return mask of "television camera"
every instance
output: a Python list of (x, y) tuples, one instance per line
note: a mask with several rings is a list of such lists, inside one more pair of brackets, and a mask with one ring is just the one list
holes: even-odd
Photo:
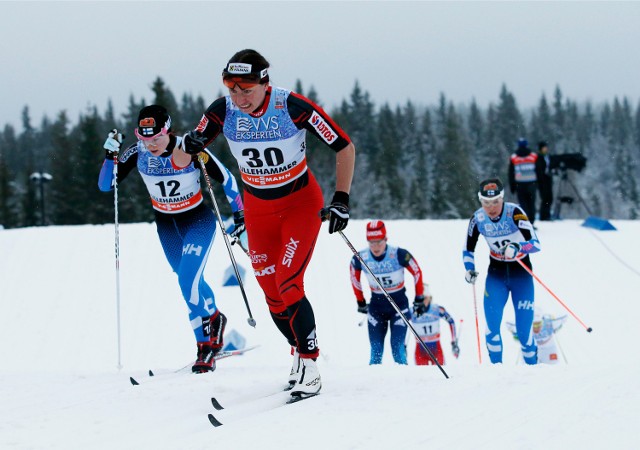
[(559, 169), (560, 171), (573, 170), (577, 172), (581, 172), (586, 166), (587, 158), (580, 153), (567, 153), (563, 154), (554, 154), (550, 155), (550, 170)]
[(586, 166), (587, 158), (580, 153), (566, 153), (564, 154), (558, 154), (550, 155), (549, 167), (551, 170), (552, 175), (560, 175), (560, 181), (557, 187), (555, 197), (560, 201), (556, 203), (554, 218), (560, 218), (561, 206), (563, 202), (570, 205), (574, 202), (574, 197), (566, 193), (567, 189), (566, 186), (567, 184), (572, 188), (573, 192), (583, 205), (590, 215), (591, 211), (573, 183), (568, 176), (568, 171), (572, 170), (576, 172), (581, 172)]

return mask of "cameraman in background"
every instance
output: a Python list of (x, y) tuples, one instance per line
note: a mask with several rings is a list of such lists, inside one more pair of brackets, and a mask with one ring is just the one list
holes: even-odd
[(551, 170), (551, 164), (548, 143), (543, 140), (538, 143), (538, 161), (537, 159), (538, 170), (537, 181), (540, 194), (540, 199), (539, 220), (547, 221), (551, 219), (551, 206), (553, 202), (553, 180)]

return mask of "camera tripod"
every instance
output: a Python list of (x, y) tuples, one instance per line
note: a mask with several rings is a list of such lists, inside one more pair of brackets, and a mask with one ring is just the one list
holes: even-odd
[(567, 195), (563, 195), (567, 189), (566, 185), (568, 184), (573, 190), (573, 192), (585, 208), (590, 217), (592, 214), (589, 207), (573, 183), (569, 178), (568, 173), (568, 169), (562, 167), (555, 173), (560, 175), (560, 180), (557, 187), (555, 197), (557, 201), (555, 205), (553, 216), (554, 219), (560, 219), (561, 208), (563, 203), (570, 205), (574, 203), (574, 197)]

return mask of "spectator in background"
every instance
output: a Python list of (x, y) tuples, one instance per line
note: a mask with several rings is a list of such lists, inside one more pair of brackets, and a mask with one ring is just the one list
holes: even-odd
[(532, 152), (528, 146), (528, 141), (521, 137), (518, 141), (516, 151), (510, 156), (509, 173), (509, 185), (511, 193), (517, 194), (518, 203), (526, 214), (531, 224), (535, 222), (536, 208), (537, 174), (538, 168), (538, 154)]
[(537, 177), (538, 187), (540, 194), (540, 208), (539, 219), (545, 221), (551, 220), (551, 207), (553, 200), (553, 181), (550, 166), (550, 158), (548, 144), (545, 140), (538, 142), (538, 172)]

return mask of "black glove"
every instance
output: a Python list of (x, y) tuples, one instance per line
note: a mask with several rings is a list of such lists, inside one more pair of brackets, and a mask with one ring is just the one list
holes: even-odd
[(358, 307), (357, 310), (359, 313), (368, 314), (368, 310), (369, 306), (366, 302), (365, 300), (360, 300), (356, 303), (358, 303)]
[(451, 343), (452, 352), (455, 358), (458, 358), (459, 356), (460, 350), (456, 340), (455, 341)]
[(334, 194), (331, 205), (328, 209), (329, 217), (329, 233), (331, 234), (345, 229), (348, 223), (349, 217), (349, 194), (341, 191), (336, 191)]
[(425, 298), (423, 298), (425, 297), (420, 295), (415, 297), (413, 305), (413, 311), (417, 318), (418, 317), (419, 317), (426, 312), (426, 306), (424, 302)]
[(183, 136), (182, 146), (182, 150), (186, 153), (192, 155), (196, 155), (204, 150), (206, 140), (202, 133), (198, 131), (192, 130)]
[(240, 210), (233, 213), (234, 221), (234, 227), (233, 231), (229, 234), (233, 239), (232, 245), (239, 241), (241, 234), (245, 232), (246, 228), (245, 229), (244, 210)]

